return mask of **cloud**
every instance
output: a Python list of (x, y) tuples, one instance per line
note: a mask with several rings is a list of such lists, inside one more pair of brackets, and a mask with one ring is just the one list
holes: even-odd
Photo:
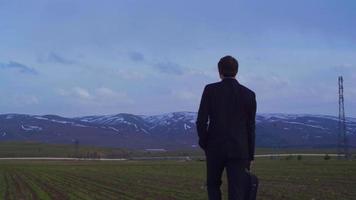
[(179, 64), (169, 61), (162, 62), (162, 61), (155, 62), (147, 59), (145, 57), (142, 53), (135, 51), (133, 51), (128, 53), (130, 59), (135, 62), (148, 65), (152, 67), (160, 72), (164, 74), (177, 75), (181, 75), (184, 73), (183, 70), (182, 66), (179, 65)]
[(161, 62), (153, 65), (153, 67), (159, 71), (160, 72), (165, 74), (176, 75), (181, 75), (183, 74), (183, 70), (181, 66), (175, 63), (171, 62)]
[(119, 103), (131, 103), (133, 102), (125, 92), (118, 92), (113, 90), (109, 88), (103, 87), (97, 88), (91, 91), (87, 89), (80, 87), (77, 86), (67, 90), (62, 89), (58, 90), (58, 94), (62, 96), (72, 97), (77, 100), (83, 103), (95, 105), (109, 105)]
[(92, 96), (87, 89), (80, 87), (76, 86), (78, 87), (74, 87), (68, 90), (61, 89), (57, 92), (61, 95), (64, 96), (71, 96), (80, 99), (92, 99)]
[(146, 77), (145, 73), (140, 71), (129, 69), (118, 69), (114, 72), (122, 79), (131, 80), (141, 80), (145, 78)]
[(143, 54), (139, 52), (130, 52), (129, 55), (129, 57), (132, 61), (137, 62), (141, 62), (145, 60), (145, 58)]
[(74, 88), (73, 89), (74, 93), (79, 97), (83, 99), (90, 99), (92, 97), (89, 93), (88, 90), (85, 89), (80, 87), (76, 87)]
[(39, 62), (46, 63), (56, 63), (66, 65), (70, 65), (78, 63), (75, 60), (66, 58), (54, 52), (50, 52), (47, 56), (39, 58)]
[(21, 106), (25, 106), (36, 105), (40, 103), (40, 101), (38, 97), (34, 95), (30, 94), (16, 94), (12, 97), (11, 101), (14, 105)]
[(115, 101), (127, 103), (131, 103), (133, 102), (125, 92), (118, 92), (111, 89), (104, 87), (100, 87), (102, 88), (97, 88), (95, 91), (95, 96), (97, 100), (111, 101)]
[(10, 61), (9, 63), (0, 63), (0, 69), (15, 69), (19, 71), (20, 73), (31, 74), (38, 74), (38, 72), (33, 68), (28, 66), (14, 61)]
[(171, 93), (174, 98), (177, 98), (184, 101), (195, 101), (199, 100), (199, 96), (197, 95), (200, 93), (184, 90), (177, 91), (175, 90), (173, 91), (171, 92), (173, 93)]
[(219, 76), (218, 74), (218, 70), (215, 68), (210, 68), (198, 69), (190, 68), (192, 69), (187, 69), (186, 74), (190, 75), (191, 76), (197, 76), (210, 79), (214, 79)]

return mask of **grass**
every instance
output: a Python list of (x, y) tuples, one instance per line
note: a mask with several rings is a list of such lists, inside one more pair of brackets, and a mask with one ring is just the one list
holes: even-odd
[[(109, 147), (103, 147), (84, 145), (80, 145), (77, 149), (74, 144), (51, 144), (27, 141), (29, 142), (2, 141), (4, 142), (0, 142), (0, 158), (3, 157), (82, 157), (99, 158), (97, 157), (106, 158), (119, 158), (142, 157), (169, 156), (204, 156), (204, 153), (199, 149), (181, 150), (177, 150), (162, 152), (149, 152), (142, 150), (132, 150)], [(314, 153), (331, 154), (336, 153), (336, 149), (326, 148), (321, 149), (303, 148), (256, 148), (256, 154), (301, 153)], [(356, 154), (356, 149), (354, 148), (349, 151)]]
[[(12, 200), (23, 199), (56, 199), (60, 200), (71, 199), (101, 199), (105, 200), (114, 199), (131, 200), (135, 199), (160, 200), (203, 200), (207, 199), (205, 188), (205, 163), (200, 161), (56, 161), (2, 160), (0, 164), (0, 199)], [(258, 200), (315, 199), (329, 200), (327, 199), (344, 200), (354, 199), (356, 195), (356, 161), (338, 160), (334, 158), (330, 160), (323, 160), (322, 157), (316, 158), (303, 158), (301, 160), (289, 159), (272, 160), (268, 159), (257, 159), (253, 171), (259, 176), (261, 183), (258, 196)], [(224, 181), (223, 190), (226, 195), (226, 181)]]
[(128, 157), (133, 151), (126, 150), (119, 148), (97, 147), (98, 146), (80, 145), (77, 149), (73, 143), (73, 145), (67, 144), (52, 144), (42, 143), (29, 141), (27, 142), (7, 141), (5, 142), (0, 142), (0, 157)]

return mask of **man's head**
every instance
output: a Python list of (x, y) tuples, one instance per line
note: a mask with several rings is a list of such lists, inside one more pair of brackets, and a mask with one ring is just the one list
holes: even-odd
[(238, 62), (234, 57), (227, 55), (229, 56), (222, 57), (218, 63), (218, 68), (221, 79), (229, 77), (231, 78), (235, 77), (238, 71)]

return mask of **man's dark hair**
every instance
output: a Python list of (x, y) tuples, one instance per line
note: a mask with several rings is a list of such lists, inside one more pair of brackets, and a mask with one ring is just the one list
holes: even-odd
[(234, 57), (227, 55), (229, 56), (222, 57), (218, 63), (218, 67), (219, 73), (225, 77), (232, 77), (236, 76), (236, 75), (238, 71), (238, 62)]

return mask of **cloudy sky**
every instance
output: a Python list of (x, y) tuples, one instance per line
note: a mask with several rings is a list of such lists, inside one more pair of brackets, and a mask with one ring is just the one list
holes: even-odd
[(65, 116), (78, 116), (94, 114), (111, 114), (125, 112), (137, 114), (157, 114), (175, 111), (196, 111), (204, 85), (211, 82), (219, 81), (216, 66), (220, 57), (229, 54), (235, 56), (240, 61), (239, 81), (256, 92), (257, 96), (259, 113), (305, 113), (338, 115), (337, 76), (343, 74), (345, 81), (346, 115), (356, 117), (356, 4), (354, 0), (309, 0), (287, 1), (283, 0), (253, 1), (164, 0), (81, 0), (0, 0), (0, 113), (57, 114)]

